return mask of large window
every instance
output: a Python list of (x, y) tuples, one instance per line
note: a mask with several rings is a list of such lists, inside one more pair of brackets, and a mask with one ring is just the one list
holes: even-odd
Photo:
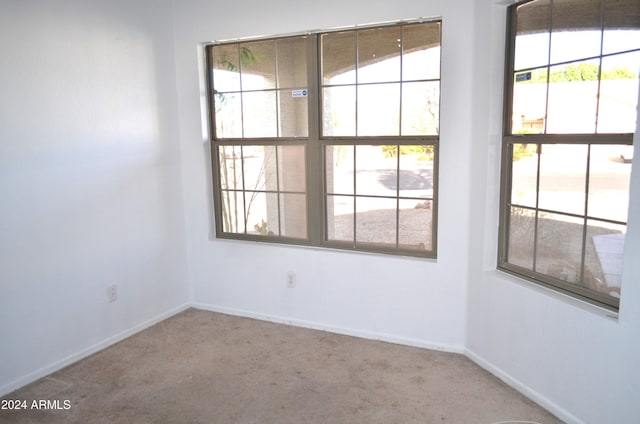
[(209, 69), (213, 172), (216, 228), (218, 237), (310, 245), (428, 257), (436, 257), (437, 155), (438, 151), (440, 83), (440, 21), (431, 21), (250, 41), (214, 44), (207, 47), (207, 61)]
[(503, 178), (499, 267), (542, 284), (614, 310), (618, 308), (621, 285), (623, 247), (626, 230), (631, 162), (633, 154), (632, 139), (636, 124), (640, 54), (640, 3), (636, 0), (534, 0), (510, 6), (509, 13), (503, 157)]

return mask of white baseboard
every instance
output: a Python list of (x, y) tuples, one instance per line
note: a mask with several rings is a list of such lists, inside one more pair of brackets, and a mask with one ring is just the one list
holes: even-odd
[(189, 308), (190, 304), (184, 304), (141, 323), (129, 329), (117, 334), (78, 352), (28, 374), (16, 380), (6, 384), (0, 387), (0, 396), (3, 396), (37, 380), (102, 350), (166, 319)]
[(466, 356), (480, 367), (486, 370), (508, 385), (553, 414), (558, 418), (568, 424), (584, 424), (584, 422), (566, 410), (550, 400), (546, 397), (510, 375), (502, 370), (471, 350), (465, 348), (464, 355)]
[(395, 335), (329, 325), (322, 323), (289, 318), (280, 316), (258, 313), (251, 311), (207, 304), (193, 303), (191, 307), (198, 309), (230, 315), (251, 318), (259, 320), (324, 331), (339, 334), (403, 345), (453, 353), (464, 354), (465, 348), (460, 346), (437, 343), (417, 339), (401, 337)]

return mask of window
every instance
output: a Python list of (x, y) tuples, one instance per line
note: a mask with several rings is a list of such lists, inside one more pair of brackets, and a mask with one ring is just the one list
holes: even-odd
[(211, 45), (207, 47), (207, 64), (209, 70), (213, 173), (216, 229), (218, 237), (308, 245), (426, 257), (435, 257), (440, 81), (440, 21), (431, 21)]
[(628, 205), (633, 133), (635, 129), (640, 61), (640, 3), (636, 0), (534, 0), (510, 6), (505, 99), (499, 268), (615, 311), (619, 304), (623, 251)]

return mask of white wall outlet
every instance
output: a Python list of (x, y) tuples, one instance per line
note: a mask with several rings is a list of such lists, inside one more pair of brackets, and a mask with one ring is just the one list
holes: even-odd
[(296, 284), (296, 276), (294, 272), (291, 271), (287, 273), (287, 287), (290, 288), (295, 288)]
[(107, 296), (109, 303), (115, 302), (117, 299), (117, 286), (115, 285), (111, 285), (107, 287)]

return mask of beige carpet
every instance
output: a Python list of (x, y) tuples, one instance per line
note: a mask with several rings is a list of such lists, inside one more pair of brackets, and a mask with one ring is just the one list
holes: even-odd
[[(27, 402), (28, 409), (21, 411), (0, 410), (0, 422), (5, 423), (400, 423), (463, 423), (532, 422), (544, 424), (560, 422), (550, 414), (474, 364), (464, 356), (361, 339), (190, 309), (124, 341), (2, 398)], [(45, 410), (31, 409), (33, 400), (46, 401), (43, 406), (61, 408)]]

